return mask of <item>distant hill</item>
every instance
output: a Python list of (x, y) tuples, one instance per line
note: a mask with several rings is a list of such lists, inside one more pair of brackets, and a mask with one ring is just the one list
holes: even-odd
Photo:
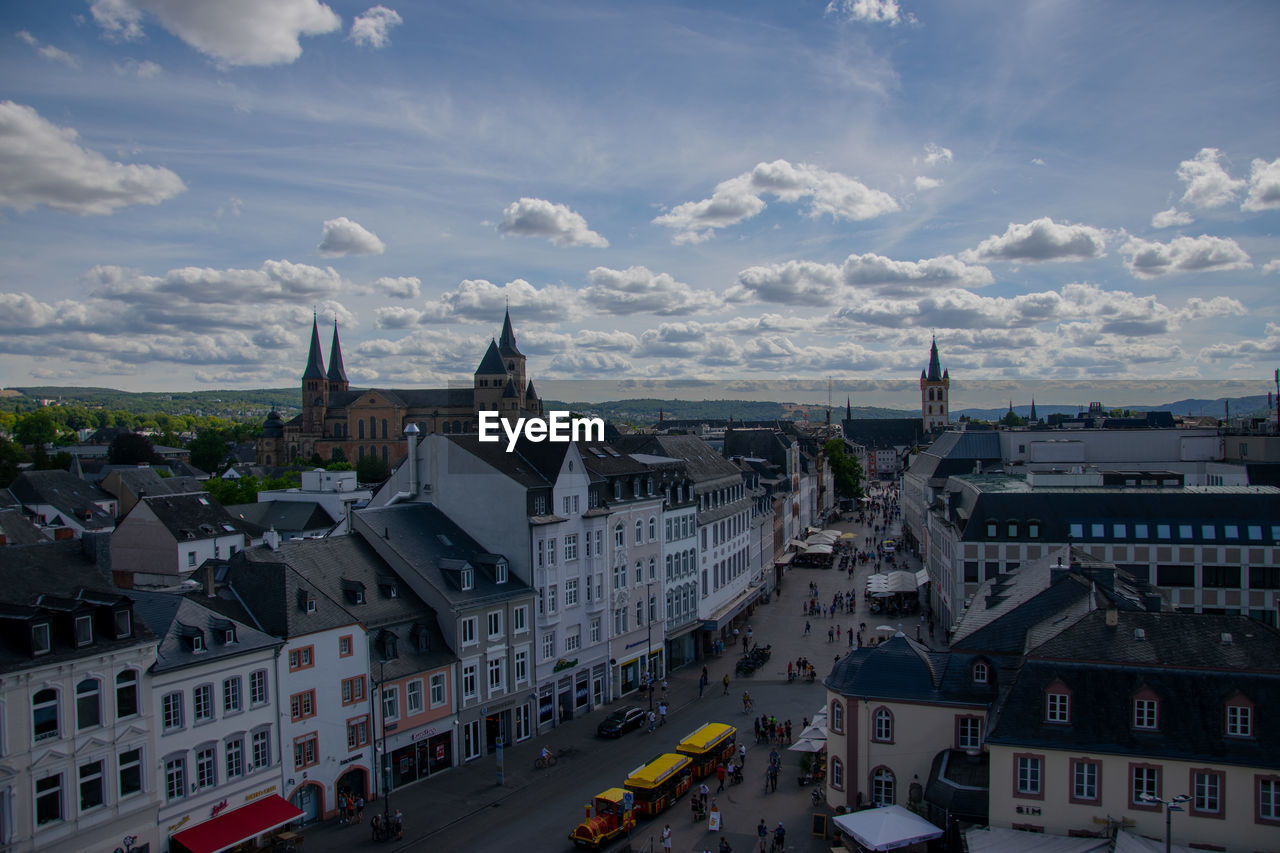
[[(740, 400), (687, 400), (640, 398), (592, 403), (543, 400), (544, 410), (566, 410), (599, 416), (614, 422), (644, 425), (656, 423), (660, 416), (667, 420), (716, 420), (755, 421), (768, 420), (826, 422), (826, 406)], [(870, 418), (890, 418), (903, 417), (904, 413), (894, 410), (875, 407), (853, 407), (853, 417)], [(845, 415), (845, 406), (837, 406), (831, 410), (832, 423), (838, 423)]]
[[(1266, 394), (1246, 397), (1207, 399), (1187, 399), (1154, 405), (1104, 404), (1107, 409), (1129, 410), (1135, 412), (1168, 411), (1177, 416), (1204, 416), (1224, 419), (1227, 415), (1226, 408), (1229, 403), (1231, 418), (1264, 415), (1268, 414)], [(965, 415), (973, 419), (992, 421), (1005, 416), (1009, 410), (1007, 406), (999, 408), (969, 408), (951, 411), (953, 419)], [(1037, 417), (1042, 418), (1055, 414), (1075, 415), (1082, 411), (1079, 405), (1044, 404), (1036, 403)], [(1021, 417), (1029, 417), (1030, 405), (1015, 405), (1012, 410)]]
[(138, 414), (163, 413), (173, 415), (201, 414), (239, 420), (264, 416), (275, 404), (286, 418), (299, 410), (296, 402), (299, 396), (297, 389), (221, 390), (185, 392), (129, 392), (113, 389), (86, 387), (26, 386), (7, 389), (18, 394), (0, 396), (0, 408), (8, 410), (25, 410), (38, 406), (41, 400), (51, 400), (60, 405), (125, 411)]

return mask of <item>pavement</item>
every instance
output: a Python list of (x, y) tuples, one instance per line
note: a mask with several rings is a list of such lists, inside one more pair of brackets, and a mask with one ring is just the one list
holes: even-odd
[[(875, 570), (875, 561), (856, 568), (853, 578), (831, 570), (790, 569), (769, 604), (760, 604), (738, 622), (740, 628), (751, 625), (756, 642), (773, 645), (770, 663), (754, 676), (740, 679), (733, 673), (739, 654), (731, 649), (668, 674), (668, 717), (678, 733), (713, 719), (739, 726), (739, 742), (747, 742), (746, 781), (717, 796), (727, 839), (736, 853), (752, 853), (758, 849), (755, 828), (762, 818), (771, 829), (781, 819), (788, 830), (786, 851), (829, 851), (831, 841), (810, 835), (813, 812), (832, 813), (824, 807), (814, 809), (809, 788), (796, 785), (800, 754), (778, 746), (783, 765), (777, 793), (765, 793), (763, 784), (769, 746), (753, 744), (752, 718), (764, 712), (793, 722), (794, 732), (826, 702), (821, 682), (833, 662), (850, 650), (844, 629), (865, 621), (873, 638), (877, 624), (894, 624), (913, 636), (918, 617), (886, 621), (867, 612), (863, 596), (866, 576)], [(392, 851), (438, 848), (445, 850), (463, 849), (474, 850), (568, 850), (567, 833), (581, 817), (581, 806), (548, 816), (546, 827), (525, 826), (522, 833), (517, 816), (545, 812), (546, 780), (570, 785), (575, 777), (574, 760), (600, 749), (594, 726), (613, 708), (638, 701), (634, 694), (563, 724), (523, 744), (505, 750), (505, 774), (498, 785), (492, 756), (458, 766), (392, 792), (392, 807), (405, 813), (404, 840), (376, 843), (370, 839), (368, 818), (382, 811), (382, 800), (369, 802), (362, 827), (343, 826), (333, 819), (305, 827), (304, 853), (345, 853), (364, 848)], [(630, 841), (614, 844), (607, 853), (627, 849), (660, 851), (662, 826), (671, 823), (674, 851), (716, 851), (719, 838), (691, 820), (687, 796), (655, 820), (641, 821)], [(830, 619), (803, 615), (810, 581), (819, 585), (818, 601), (829, 603), (835, 591), (858, 590), (857, 611)], [(786, 682), (786, 662), (803, 655), (813, 663), (820, 677), (813, 683)], [(544, 745), (560, 755), (559, 765), (547, 771), (533, 770), (533, 760)], [(832, 526), (855, 534), (859, 548), (869, 529), (848, 520)], [(700, 698), (697, 679), (704, 664), (709, 668), (710, 685)], [(896, 568), (919, 569), (918, 560), (900, 553)], [(755, 704), (750, 717), (742, 710), (742, 691), (749, 690)], [(827, 628), (836, 624), (843, 626), (839, 643), (827, 641)], [(721, 679), (726, 671), (731, 677), (730, 695), (724, 697)], [(632, 764), (612, 768), (618, 784)], [(810, 636), (803, 635), (806, 618), (813, 625)], [(599, 762), (576, 765), (599, 770)], [(714, 774), (709, 780), (711, 791), (717, 789)], [(519, 838), (518, 845), (497, 840)]]

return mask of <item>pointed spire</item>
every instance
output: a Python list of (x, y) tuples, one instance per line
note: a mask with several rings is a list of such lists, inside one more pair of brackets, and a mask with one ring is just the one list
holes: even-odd
[(318, 332), (318, 320), (313, 313), (313, 325), (307, 366), (302, 380), (315, 379), (321, 380), (326, 379), (326, 375), (321, 353), (321, 347)]
[(934, 336), (932, 342), (927, 377), (928, 381), (941, 381), (943, 377), (940, 362), (936, 341), (936, 336)]
[(851, 396), (847, 397), (846, 414), (846, 419), (852, 420), (851, 401)]
[(506, 370), (501, 357), (497, 344), (491, 338), (491, 342), (479, 366), (475, 372), (475, 375), (488, 375), (505, 374)]
[(513, 330), (508, 309), (505, 313), (503, 327), (498, 342), (499, 349), (501, 355), (505, 356), (509, 355), (522, 356), (517, 346), (515, 334)]
[(328, 381), (345, 383), (348, 381), (345, 371), (341, 351), (337, 321), (335, 317), (328, 373)]
[(537, 399), (537, 395), (532, 380), (528, 380), (525, 396), (527, 401), (532, 401)]
[(1034, 422), (1038, 421), (1035, 402), (1034, 397), (1032, 398), (1030, 412), (1029, 417), (1029, 421)]

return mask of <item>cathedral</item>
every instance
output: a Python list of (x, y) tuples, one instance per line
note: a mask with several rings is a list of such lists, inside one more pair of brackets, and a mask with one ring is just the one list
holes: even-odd
[(926, 433), (947, 428), (949, 421), (949, 389), (950, 385), (949, 370), (945, 371), (941, 369), (939, 355), (935, 336), (931, 346), (929, 363), (927, 371), (922, 371), (920, 378), (921, 402), (924, 429)]
[(317, 318), (313, 322), (308, 360), (301, 379), (302, 413), (287, 422), (274, 410), (268, 416), (256, 445), (256, 463), (264, 465), (285, 465), (298, 457), (355, 462), (371, 454), (393, 467), (406, 453), (402, 430), (412, 422), (423, 433), (466, 433), (476, 431), (477, 416), (480, 411), (498, 411), (504, 419), (542, 414), (542, 404), (526, 374), (526, 358), (518, 349), (508, 310), (498, 341), (492, 341), (473, 376), (473, 386), (436, 389), (352, 389), (346, 376), (336, 322), (327, 367), (323, 360)]

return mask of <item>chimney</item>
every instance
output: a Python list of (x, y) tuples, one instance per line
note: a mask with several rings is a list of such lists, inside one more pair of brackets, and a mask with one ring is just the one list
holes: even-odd
[(211, 561), (206, 561), (204, 567), (205, 571), (204, 584), (204, 591), (207, 597), (213, 598), (216, 597), (216, 569), (215, 564)]
[(416, 497), (418, 493), (418, 458), (417, 451), (419, 430), (415, 423), (410, 423), (403, 429), (407, 440), (408, 492), (412, 497)]
[(264, 543), (269, 549), (274, 551), (277, 550), (280, 544), (280, 534), (272, 527), (264, 534), (263, 539)]
[(1118, 609), (1114, 603), (1109, 603), (1105, 611), (1105, 623), (1107, 627), (1117, 627), (1118, 623)]

